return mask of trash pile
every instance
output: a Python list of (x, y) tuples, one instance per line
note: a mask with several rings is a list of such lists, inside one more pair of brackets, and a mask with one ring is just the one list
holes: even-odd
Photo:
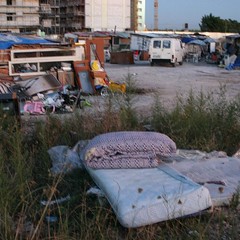
[(82, 108), (83, 103), (87, 101), (83, 98), (81, 89), (76, 88), (76, 86), (69, 84), (62, 85), (58, 79), (52, 74), (48, 74), (40, 76), (32, 77), (24, 80), (20, 77), (16, 78), (12, 81), (0, 80), (0, 99), (6, 98), (7, 94), (9, 103), (15, 95), (18, 100), (19, 108), (19, 114), (23, 114), (40, 115), (48, 113), (62, 113), (73, 112), (77, 107)]
[(1, 34), (0, 41), (4, 43), (1, 47), (1, 56), (0, 77), (0, 101), (3, 106), (0, 110), (10, 112), (9, 106), (15, 98), (18, 110), (11, 114), (22, 115), (20, 114), (42, 115), (48, 113), (71, 113), (77, 108), (83, 108), (84, 105), (91, 106), (91, 104), (82, 96), (87, 95), (99, 94), (105, 96), (114, 91), (125, 93), (126, 89), (126, 85), (113, 82), (108, 76), (104, 69), (101, 57), (104, 52), (104, 48), (97, 45), (101, 45), (103, 40), (88, 39), (79, 43), (56, 43), (37, 38), (33, 42), (33, 38), (29, 39), (25, 37), (15, 36), (10, 37), (10, 34)]
[(224, 39), (215, 39), (208, 37), (204, 35), (197, 34), (197, 35), (182, 38), (182, 42), (185, 43), (186, 61), (189, 62), (197, 63), (200, 61), (204, 60), (208, 63), (213, 64), (218, 64), (219, 67), (229, 70), (239, 69), (240, 65), (240, 54), (239, 50), (240, 42), (240, 34), (226, 36)]

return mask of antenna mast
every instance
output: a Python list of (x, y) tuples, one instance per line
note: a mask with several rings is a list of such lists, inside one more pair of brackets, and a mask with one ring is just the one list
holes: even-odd
[(158, 0), (154, 0), (154, 30), (158, 30)]

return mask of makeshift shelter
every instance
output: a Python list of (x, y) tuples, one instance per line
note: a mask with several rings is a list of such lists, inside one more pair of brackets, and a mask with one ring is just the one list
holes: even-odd
[(0, 33), (0, 64), (7, 64), (10, 59), (10, 49), (14, 47), (15, 46), (19, 46), (24, 45), (28, 46), (41, 45), (46, 45), (53, 44), (53, 42), (49, 40), (44, 39), (39, 37), (32, 36), (16, 35), (10, 34)]
[(10, 34), (1, 34), (0, 32), (0, 49), (8, 49), (12, 47), (14, 45), (26, 45), (43, 44), (52, 44), (53, 42), (39, 37), (25, 36), (21, 36)]

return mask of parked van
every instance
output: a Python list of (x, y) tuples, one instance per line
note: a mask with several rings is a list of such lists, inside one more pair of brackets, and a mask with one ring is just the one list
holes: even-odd
[(183, 62), (184, 52), (183, 46), (181, 40), (176, 38), (165, 38), (160, 37), (162, 38), (153, 38), (150, 40), (149, 51), (149, 60), (152, 67), (155, 63), (168, 62), (172, 64), (175, 67), (178, 62), (181, 66)]

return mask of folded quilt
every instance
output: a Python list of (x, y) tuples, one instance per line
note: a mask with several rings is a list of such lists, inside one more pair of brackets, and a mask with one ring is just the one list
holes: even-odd
[(82, 152), (84, 160), (84, 164), (88, 167), (101, 169), (102, 168), (145, 168), (158, 167), (161, 157), (166, 157), (176, 152), (176, 145), (172, 139), (165, 135), (160, 133), (155, 132), (129, 131), (123, 131), (121, 132), (113, 132), (99, 135), (93, 138), (88, 144)]

